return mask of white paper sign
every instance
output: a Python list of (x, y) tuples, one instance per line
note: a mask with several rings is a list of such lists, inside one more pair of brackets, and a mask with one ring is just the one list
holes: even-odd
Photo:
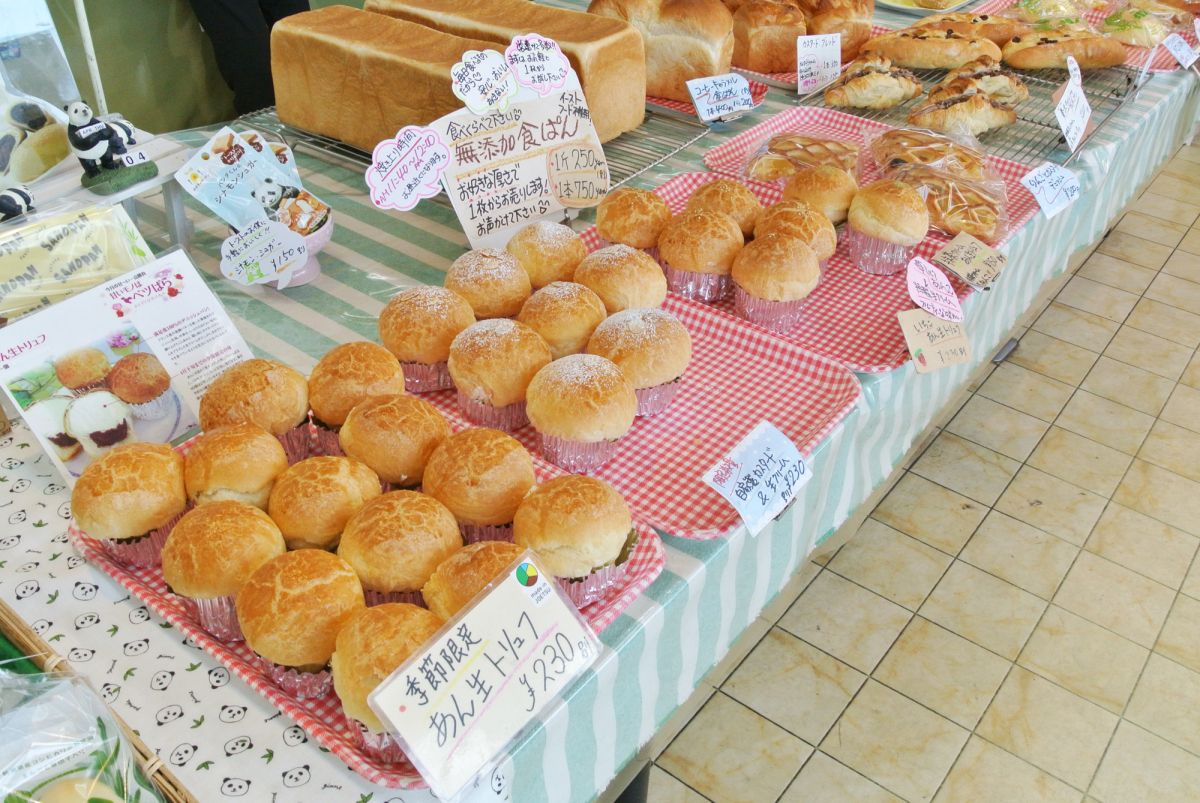
[(1198, 40), (1200, 40), (1200, 17), (1193, 19), (1193, 25), (1195, 34)]
[(123, 165), (131, 167), (150, 161), (144, 151), (140, 150), (128, 151), (120, 156), (120, 160)]
[(464, 611), (457, 616), (371, 693), (367, 703), (403, 744), (406, 753), (438, 798), (452, 799), (495, 760), (517, 735), (593, 663), (599, 652), (600, 642), (548, 573), (542, 571), (532, 553), (528, 551)]
[(1046, 162), (1021, 178), (1021, 183), (1032, 193), (1048, 219), (1054, 217), (1077, 199), (1081, 193), (1080, 183), (1076, 175), (1068, 169), (1051, 162)]
[(1086, 131), (1088, 122), (1091, 116), (1091, 108), (1080, 84), (1073, 80), (1069, 80), (1055, 109), (1055, 114), (1067, 144), (1069, 150), (1073, 152), (1077, 149)]
[(1143, 63), (1138, 73), (1135, 85), (1138, 88), (1142, 87), (1148, 79), (1150, 67), (1157, 53), (1158, 45), (1155, 45), (1153, 48), (1149, 48)]
[(738, 512), (750, 533), (755, 536), (790, 505), (799, 491), (811, 478), (811, 472), (792, 441), (770, 422), (762, 421), (736, 446), (734, 450), (705, 473), (703, 480), (724, 497)]
[(413, 208), (420, 200), (436, 196), (441, 190), (441, 177), (450, 160), (449, 149), (439, 133), (431, 128), (419, 126), (405, 126), (399, 130), (394, 138), (378, 143), (373, 151), (372, 162), (365, 174), (372, 202), (379, 208), (406, 211)]
[(518, 90), (516, 78), (508, 66), (503, 55), (493, 50), (478, 51), (470, 50), (463, 53), (463, 59), (451, 68), (452, 91), (466, 106), (473, 113), (482, 115), (491, 110), (503, 111)]
[(1068, 54), (1065, 59), (1067, 68), (1069, 75), (1069, 79), (1077, 85), (1082, 85), (1082, 80), (1080, 68), (1077, 61), (1074, 56)]
[(304, 238), (277, 221), (260, 220), (227, 238), (221, 245), (220, 272), (228, 279), (244, 286), (277, 281), (279, 290), (286, 287), (290, 276), (296, 269), (304, 265), (307, 259), (307, 249)]
[(693, 79), (685, 82), (700, 120), (707, 122), (735, 119), (754, 107), (750, 85), (745, 77), (733, 73), (716, 76)]
[(1182, 67), (1186, 69), (1190, 67), (1197, 61), (1198, 57), (1197, 53), (1187, 42), (1184, 38), (1177, 33), (1172, 33), (1163, 40), (1162, 44), (1172, 55), (1179, 63)]
[(963, 321), (963, 311), (952, 286), (941, 270), (920, 256), (915, 256), (908, 263), (906, 276), (909, 295), (917, 305), (934, 316), (947, 321), (959, 322)]
[(833, 82), (839, 76), (841, 69), (841, 33), (797, 36), (797, 88), (799, 94), (805, 95), (815, 91)]

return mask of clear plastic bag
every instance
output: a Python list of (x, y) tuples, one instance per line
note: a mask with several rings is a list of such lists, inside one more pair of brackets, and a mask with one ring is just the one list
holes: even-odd
[(998, 12), (997, 15), (1022, 21), (1034, 29), (1040, 31), (1071, 29), (1095, 31), (1085, 16), (1092, 8), (1089, 3), (1075, 0), (1020, 0), (1016, 3)]
[(840, 140), (819, 138), (797, 132), (784, 131), (768, 134), (747, 150), (742, 174), (747, 178), (765, 182), (775, 182), (782, 181), (803, 170), (824, 165), (834, 166), (852, 173), (857, 162), (859, 149), (855, 143)]
[(52, 675), (23, 676), (0, 669), (0, 790), (6, 803), (59, 803), (86, 799), (90, 803), (150, 803), (164, 800), (137, 764), (136, 755), (105, 705), (82, 678)]
[(891, 177), (891, 172), (904, 165), (922, 165), (975, 181), (985, 181), (991, 178), (985, 155), (975, 138), (965, 135), (950, 135), (919, 128), (896, 128), (892, 129), (863, 129), (863, 159), (860, 165), (861, 178), (868, 178), (873, 169), (883, 177)]
[(1194, 16), (1184, 10), (1167, 5), (1156, 0), (1118, 0), (1110, 4), (1100, 29), (1103, 33), (1128, 45), (1147, 48), (1156, 47), (1175, 29), (1183, 29), (1191, 25)]

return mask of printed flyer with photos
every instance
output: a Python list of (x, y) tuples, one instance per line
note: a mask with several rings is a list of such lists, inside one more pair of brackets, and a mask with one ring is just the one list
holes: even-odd
[(0, 387), (13, 402), (70, 485), (86, 465), (118, 445), (139, 441), (178, 444), (197, 433), (199, 400), (210, 383), (229, 366), (252, 357), (250, 349), (184, 252), (175, 251), (60, 303), (11, 323), (0, 331)]

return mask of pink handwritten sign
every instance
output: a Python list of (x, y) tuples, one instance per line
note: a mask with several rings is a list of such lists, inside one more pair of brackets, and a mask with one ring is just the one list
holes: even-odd
[(405, 211), (413, 208), (420, 200), (436, 196), (440, 191), (440, 179), (450, 160), (450, 152), (440, 134), (429, 127), (406, 126), (399, 131), (395, 138), (380, 142), (374, 149), (371, 166), (367, 168), (365, 175), (373, 204), (381, 208)]
[(505, 60), (519, 85), (531, 89), (541, 97), (563, 87), (571, 70), (569, 63), (556, 42), (533, 33), (513, 38), (505, 53)]
[(906, 278), (909, 294), (916, 304), (931, 315), (946, 321), (961, 322), (964, 318), (961, 306), (952, 286), (940, 269), (923, 258), (918, 256), (908, 262)]

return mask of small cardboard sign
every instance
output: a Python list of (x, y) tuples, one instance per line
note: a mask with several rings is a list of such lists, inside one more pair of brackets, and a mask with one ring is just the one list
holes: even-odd
[(550, 183), (553, 194), (557, 201), (565, 207), (582, 208), (593, 206), (603, 199), (609, 188), (609, 174), (603, 151), (599, 146), (584, 142), (570, 144), (551, 149), (548, 154)]
[(1006, 265), (1007, 257), (966, 232), (960, 232), (956, 237), (936, 252), (932, 258), (933, 262), (951, 272), (976, 289), (984, 290), (989, 289)]
[(1163, 40), (1162, 44), (1184, 69), (1190, 68), (1200, 57), (1181, 35), (1177, 33), (1172, 33)]
[(452, 800), (482, 771), (488, 770), (518, 735), (588, 667), (599, 654), (600, 642), (548, 572), (543, 570), (532, 552), (526, 552), (416, 653), (400, 666), (369, 695), (368, 704), (400, 741), (405, 752), (439, 799)]
[(941, 270), (920, 256), (914, 256), (908, 263), (906, 276), (908, 292), (913, 301), (921, 308), (940, 319), (955, 322), (962, 322), (963, 312), (952, 285)]
[(797, 89), (799, 94), (806, 95), (820, 89), (836, 80), (841, 72), (841, 33), (797, 36)]
[(394, 138), (378, 143), (373, 151), (372, 162), (365, 174), (372, 202), (379, 208), (403, 211), (411, 209), (422, 199), (434, 197), (441, 191), (441, 177), (450, 161), (450, 152), (440, 133), (431, 128), (420, 126), (405, 126), (399, 130)]
[(1071, 170), (1051, 162), (1046, 162), (1024, 176), (1020, 181), (1034, 196), (1046, 217), (1051, 219), (1076, 200), (1081, 193), (1081, 187), (1077, 176)]
[(494, 110), (503, 111), (518, 91), (517, 80), (502, 54), (493, 50), (478, 51), (468, 50), (463, 54), (463, 58), (451, 68), (452, 93), (461, 100), (472, 113), (482, 115)]
[(934, 316), (920, 308), (897, 313), (899, 323), (917, 372), (928, 373), (969, 361), (971, 357), (970, 343), (962, 323), (943, 320)]
[(700, 120), (710, 122), (736, 119), (748, 111), (753, 109), (755, 105), (749, 83), (744, 76), (734, 73), (694, 79), (685, 82)]
[(286, 287), (293, 272), (304, 264), (307, 258), (307, 248), (303, 238), (277, 221), (259, 220), (226, 239), (221, 246), (220, 270), (225, 277), (244, 286), (276, 281), (280, 290)]
[(1068, 79), (1055, 108), (1055, 115), (1069, 150), (1073, 152), (1078, 148), (1088, 130), (1092, 110), (1080, 83), (1072, 79)]
[(515, 37), (505, 51), (505, 60), (512, 72), (518, 85), (532, 90), (542, 97), (564, 86), (571, 71), (570, 64), (555, 41), (532, 33), (522, 36)]
[(770, 422), (763, 420), (730, 453), (705, 473), (704, 482), (718, 492), (736, 509), (752, 536), (757, 536), (771, 520), (779, 516), (794, 500), (798, 492), (811, 478), (811, 471), (792, 441)]

